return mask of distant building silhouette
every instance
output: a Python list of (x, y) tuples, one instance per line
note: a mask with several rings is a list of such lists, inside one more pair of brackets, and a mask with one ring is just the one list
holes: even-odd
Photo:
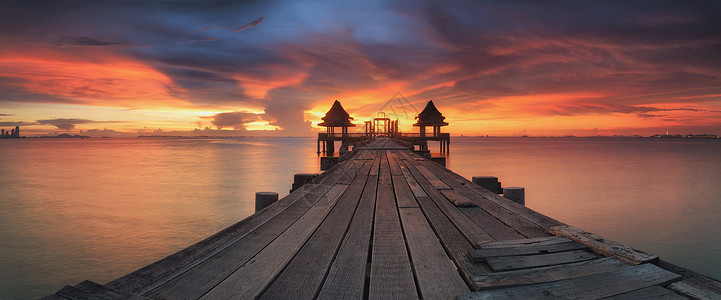
[(3, 128), (0, 132), (0, 138), (20, 138), (20, 130), (19, 126), (16, 126), (15, 128), (9, 131), (7, 131), (4, 129)]

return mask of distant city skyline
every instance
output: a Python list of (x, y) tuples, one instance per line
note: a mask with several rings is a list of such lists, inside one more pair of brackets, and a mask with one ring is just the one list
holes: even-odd
[[(416, 111), (431, 99), (451, 124), (444, 131), (457, 135), (538, 136), (652, 135), (665, 133), (721, 135), (721, 3), (712, 1), (553, 1), (449, 1), (439, 4), (408, 1), (290, 1), (236, 2), (217, 0), (197, 2), (154, 1), (101, 3), (86, 0), (70, 2), (42, 1), (4, 1), (0, 6), (0, 128), (22, 127), (24, 136), (66, 133), (100, 136), (132, 136), (157, 133), (191, 135), (200, 132), (234, 135), (308, 136), (319, 130), (317, 123), (337, 98), (362, 130), (363, 120), (369, 120), (381, 109), (400, 119), (400, 131), (410, 131)], [(401, 94), (403, 101), (390, 101)]]

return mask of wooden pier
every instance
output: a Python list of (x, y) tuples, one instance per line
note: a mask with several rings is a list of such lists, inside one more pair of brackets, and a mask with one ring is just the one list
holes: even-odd
[(379, 138), (354, 151), (354, 155), (265, 209), (198, 243), (134, 272), (103, 285), (87, 281), (75, 286), (67, 286), (47, 299), (347, 299), (521, 299), (544, 298), (586, 299), (681, 299), (699, 296), (717, 300), (721, 293), (721, 286), (718, 282), (665, 262), (654, 256), (576, 229), (499, 196), (472, 183), (442, 166), (419, 156), (389, 138)]

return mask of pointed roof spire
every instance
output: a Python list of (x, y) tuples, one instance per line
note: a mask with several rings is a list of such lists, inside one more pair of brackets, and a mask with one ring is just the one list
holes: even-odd
[(351, 123), (352, 117), (347, 113), (338, 100), (335, 100), (334, 104), (322, 119), (324, 121), (318, 125), (320, 126), (331, 127), (353, 127), (357, 125)]
[(432, 100), (429, 100), (424, 109), (420, 112), (416, 118), (418, 122), (412, 126), (445, 126), (449, 124), (444, 121), (445, 117), (441, 114), (435, 106)]

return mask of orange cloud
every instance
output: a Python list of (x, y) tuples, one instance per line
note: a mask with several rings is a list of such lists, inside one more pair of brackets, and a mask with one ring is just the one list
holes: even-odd
[(16, 55), (8, 55), (0, 57), (0, 77), (13, 79), (13, 84), (21, 88), (28, 93), (50, 95), (67, 99), (71, 102), (79, 104), (124, 107), (145, 107), (170, 106), (177, 105), (184, 102), (170, 94), (182, 92), (167, 76), (141, 63), (121, 57), (115, 57), (99, 61), (87, 60), (79, 61), (69, 60), (64, 55), (46, 56)]

